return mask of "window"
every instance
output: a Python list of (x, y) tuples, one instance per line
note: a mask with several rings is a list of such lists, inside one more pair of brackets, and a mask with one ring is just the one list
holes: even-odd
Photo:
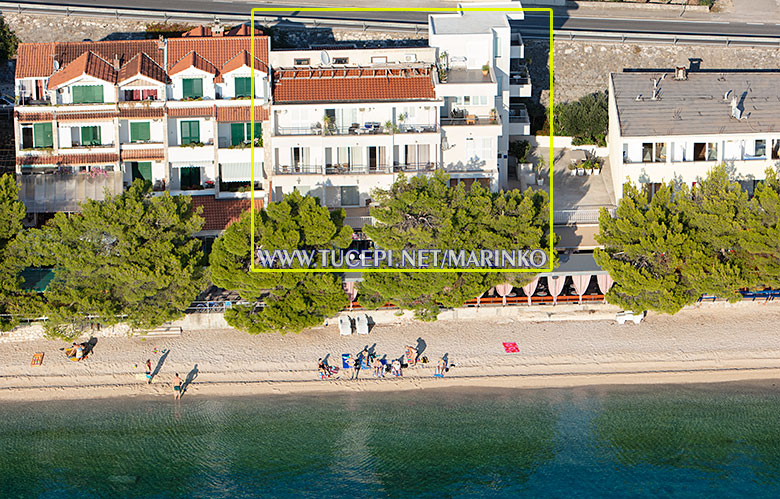
[(180, 171), (180, 188), (183, 190), (189, 190), (196, 189), (200, 186), (201, 180), (200, 167), (184, 167), (179, 169)]
[(653, 143), (642, 143), (642, 162), (653, 162)]
[(655, 143), (655, 162), (666, 162), (667, 156), (667, 147), (666, 143)]
[(81, 127), (81, 146), (92, 146), (101, 144), (101, 131), (99, 126), (89, 126), (85, 127)]
[(200, 143), (199, 126), (199, 121), (181, 121), (181, 144), (184, 145), (196, 143)]
[(760, 139), (755, 141), (755, 145), (754, 154), (755, 157), (765, 157), (766, 155), (766, 140), (762, 139)]
[(694, 156), (693, 161), (706, 161), (706, 143), (694, 143)]
[(150, 122), (130, 122), (130, 142), (146, 142), (150, 141)]
[(103, 103), (103, 85), (83, 85), (81, 86), (74, 86), (72, 89), (73, 104), (84, 103)]
[(182, 78), (183, 90), (183, 98), (198, 98), (203, 97), (203, 78)]
[(52, 123), (37, 123), (32, 126), (33, 132), (33, 148), (48, 148), (53, 147), (53, 142)]
[[(231, 123), (231, 146), (236, 146), (246, 142), (247, 144), (250, 140), (251, 136), (251, 123)], [(255, 126), (255, 138), (259, 139), (262, 138), (262, 124), (256, 121)]]
[(499, 38), (497, 37), (498, 36), (494, 37), (494, 56), (498, 58), (498, 57), (502, 57), (502, 45)]
[(385, 56), (376, 56), (371, 58), (371, 63), (374, 64), (386, 64), (387, 62), (387, 57)]
[(780, 158), (780, 140), (776, 139), (773, 139), (772, 144), (772, 159), (776, 160)]
[(157, 89), (138, 89), (134, 90), (124, 90), (124, 101), (129, 101), (157, 100)]
[(151, 166), (151, 162), (131, 162), (132, 176), (132, 180), (141, 179), (147, 181), (152, 181)]
[(236, 77), (235, 80), (235, 97), (251, 97), (251, 77)]
[(358, 206), (360, 202), (359, 197), (359, 191), (357, 186), (343, 186), (340, 188), (341, 198), (341, 206)]
[(717, 161), (718, 150), (717, 143), (708, 143), (707, 146), (707, 161)]
[(306, 66), (310, 65), (310, 59), (308, 58), (297, 58), (295, 59), (294, 60), (294, 65)]
[(348, 64), (349, 60), (347, 57), (338, 57), (334, 58), (334, 64), (339, 65), (343, 65)]

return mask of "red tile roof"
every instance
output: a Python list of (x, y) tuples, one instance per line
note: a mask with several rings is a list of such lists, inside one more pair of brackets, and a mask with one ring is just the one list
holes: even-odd
[[(242, 51), (226, 62), (222, 67), (220, 71), (223, 75), (230, 72), (245, 66), (249, 68), (251, 67), (251, 57), (248, 51), (242, 49)], [(254, 64), (255, 69), (263, 70), (264, 68), (263, 63), (256, 56)]]
[(119, 113), (119, 118), (161, 118), (165, 116), (165, 111), (163, 107), (149, 107), (145, 106), (123, 107), (120, 102)]
[[(245, 24), (240, 25), (236, 26), (226, 32), (225, 31), (225, 36), (244, 36), (248, 37), (252, 35), (251, 34), (249, 25)], [(255, 36), (262, 36), (263, 32), (259, 29), (254, 29)]]
[(118, 158), (116, 153), (77, 153), (73, 154), (49, 155), (38, 155), (16, 156), (16, 164), (21, 165), (55, 165), (59, 164), (70, 165), (90, 165), (117, 162)]
[(52, 112), (31, 112), (31, 113), (16, 111), (15, 114), (19, 122), (26, 123), (38, 122), (49, 121), (53, 121), (55, 118), (55, 114)]
[(169, 69), (168, 74), (173, 75), (183, 71), (191, 67), (194, 67), (203, 71), (216, 75), (218, 72), (217, 68), (210, 62), (192, 50), (182, 58), (180, 59)]
[(115, 84), (118, 72), (113, 65), (91, 51), (87, 51), (55, 73), (49, 78), (48, 89), (55, 89), (72, 80), (82, 75), (88, 75), (101, 80)]
[[(219, 122), (250, 122), (250, 106), (245, 106), (235, 107), (216, 107), (216, 120)], [(267, 121), (269, 118), (269, 112), (266, 107), (255, 105), (254, 121)]]
[(161, 148), (151, 148), (149, 149), (129, 149), (121, 151), (121, 157), (122, 161), (137, 160), (164, 160), (164, 150)]
[(119, 115), (118, 111), (115, 108), (107, 112), (70, 112), (60, 111), (56, 113), (56, 119), (59, 121), (76, 121), (111, 120)]
[(116, 153), (77, 153), (75, 154), (61, 154), (59, 157), (59, 163), (67, 165), (90, 165), (98, 163), (108, 163), (117, 162), (119, 158)]
[(19, 43), (17, 51), (17, 57), (15, 78), (48, 77), (54, 70), (54, 63), (55, 43)]
[[(251, 46), (249, 37), (241, 36), (229, 36), (231, 37), (176, 38), (168, 39), (168, 59), (169, 65), (175, 65), (190, 52), (194, 52), (217, 68), (221, 68), (224, 64), (242, 51), (249, 51)], [(268, 36), (256, 36), (255, 41), (255, 56), (260, 62), (260, 67), (255, 68), (267, 73), (268, 49)], [(221, 72), (217, 72), (215, 82), (222, 82)], [(173, 67), (169, 67), (169, 74), (174, 74)]]
[(275, 103), (349, 102), (432, 100), (436, 98), (429, 67), (395, 69), (386, 68), (304, 69), (282, 69), (274, 72), (274, 82), (273, 95)]
[[(210, 27), (203, 26), (199, 26), (189, 31), (182, 34), (181, 37), (213, 37), (214, 33)], [(241, 24), (223, 32), (223, 36), (251, 36), (249, 26), (245, 24)], [(255, 29), (255, 35), (258, 36), (262, 35), (262, 30)]]
[(163, 83), (169, 83), (170, 79), (163, 68), (145, 53), (140, 53), (133, 56), (121, 69), (118, 78), (118, 82), (123, 82), (139, 74), (156, 81)]
[[(204, 219), (204, 225), (201, 230), (225, 230), (230, 224), (239, 219), (242, 213), (250, 209), (251, 204), (250, 199), (246, 198), (236, 199), (217, 199), (213, 196), (191, 196), (193, 208), (202, 207), (201, 215)], [(261, 209), (263, 206), (262, 200), (256, 199), (255, 202), (256, 209)]]
[(202, 25), (194, 28), (186, 32), (181, 35), (183, 37), (207, 37), (212, 36), (212, 29)]
[(214, 105), (201, 107), (189, 107), (183, 108), (173, 107), (175, 108), (167, 107), (167, 113), (168, 117), (207, 117), (214, 116)]

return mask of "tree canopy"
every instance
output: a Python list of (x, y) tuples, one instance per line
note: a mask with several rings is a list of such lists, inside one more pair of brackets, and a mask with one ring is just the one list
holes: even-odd
[(24, 204), (18, 198), (18, 187), (14, 175), (7, 174), (0, 176), (0, 330), (6, 330), (16, 325), (15, 315), (20, 313), (27, 300), (22, 296), (18, 274), (23, 267), (22, 262), (6, 249), (15, 239), (22, 230), (26, 212)]
[(105, 201), (88, 200), (81, 205), (81, 212), (75, 214), (57, 213), (44, 227), (23, 232), (14, 242), (14, 252), (23, 257), (28, 266), (56, 268), (55, 275), (45, 294), (44, 311), (48, 318), (47, 325), (51, 334), (68, 337), (79, 333), (85, 325), (85, 315), (92, 316), (91, 322), (108, 325), (124, 322), (135, 328), (154, 328), (165, 322), (179, 318), (206, 284), (200, 241), (192, 236), (202, 227), (203, 219), (192, 209), (190, 197), (184, 196), (151, 196), (151, 186), (139, 180), (121, 195), (107, 197)]
[(614, 219), (603, 209), (600, 218), (600, 231), (596, 238), (603, 248), (596, 250), (594, 255), (598, 264), (610, 273), (615, 282), (607, 297), (608, 301), (633, 310), (654, 310), (671, 314), (692, 303), (705, 294), (738, 301), (740, 289), (761, 286), (777, 287), (780, 252), (778, 220), (780, 216), (780, 183), (774, 170), (768, 170), (766, 181), (758, 185), (752, 199), (739, 183), (731, 179), (724, 164), (714, 168), (691, 189), (684, 185), (677, 187), (674, 182), (662, 187), (649, 202), (646, 194), (630, 183), (626, 185)]
[[(245, 212), (238, 221), (229, 226), (223, 235), (214, 242), (210, 259), (212, 280), (217, 286), (238, 291), (242, 299), (252, 305), (239, 305), (226, 312), (225, 317), (229, 324), (252, 333), (277, 332), (299, 332), (306, 328), (321, 324), (324, 318), (336, 314), (349, 303), (342, 286), (341, 276), (337, 273), (289, 272), (250, 272), (252, 260), (250, 212)], [(294, 191), (278, 203), (270, 203), (267, 208), (255, 212), (255, 247), (270, 251), (303, 249), (311, 250), (348, 248), (352, 241), (352, 228), (343, 225), (344, 210), (329, 212), (327, 208), (320, 206), (315, 198), (302, 196)], [(255, 306), (255, 302), (262, 302), (262, 306)]]
[[(475, 182), (468, 190), (461, 182), (455, 187), (449, 187), (448, 176), (441, 171), (430, 177), (421, 176), (408, 179), (402, 175), (388, 190), (375, 191), (374, 198), (379, 206), (370, 211), (376, 222), (373, 226), (366, 226), (364, 230), (379, 248), (394, 250), (428, 249), (478, 251), (482, 249), (544, 249), (549, 247), (548, 239), (549, 207), (546, 192), (529, 190), (523, 193), (516, 190), (497, 193), (492, 193)], [(388, 302), (415, 311), (417, 317), (426, 320), (435, 320), (440, 307), (456, 307), (480, 295), (493, 286), (505, 282), (523, 285), (534, 276), (530, 273), (435, 272), (422, 273), (400, 272), (364, 273), (364, 280), (360, 283), (358, 299), (362, 306), (374, 308)]]

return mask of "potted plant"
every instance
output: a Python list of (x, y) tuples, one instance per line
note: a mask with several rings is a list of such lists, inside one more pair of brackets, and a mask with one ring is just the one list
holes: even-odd
[(490, 68), (489, 63), (488, 65), (487, 63), (482, 66), (482, 72), (483, 76), (488, 76), (488, 75)]
[(545, 168), (546, 164), (544, 157), (540, 155), (538, 158), (535, 168), (537, 175), (537, 185), (544, 185), (544, 178), (541, 171)]
[(388, 120), (384, 125), (386, 132), (392, 134), (398, 132), (398, 127), (395, 126), (392, 122), (393, 121)]
[(601, 163), (597, 160), (596, 159), (593, 163), (593, 175), (599, 175), (601, 172), (602, 167)]
[(571, 176), (576, 176), (577, 174), (578, 167), (577, 167), (576, 163), (572, 162), (568, 167)]
[(492, 108), (490, 112), (489, 117), (491, 124), (495, 124), (497, 121), (497, 113), (495, 108)]
[(332, 124), (333, 120), (331, 116), (327, 114), (326, 113), (323, 117), (322, 121), (323, 125), (323, 134), (327, 135), (331, 133), (332, 129)]

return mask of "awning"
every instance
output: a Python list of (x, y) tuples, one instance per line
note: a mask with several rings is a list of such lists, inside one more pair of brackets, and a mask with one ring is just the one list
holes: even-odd
[[(245, 163), (221, 163), (221, 180), (224, 182), (248, 182), (251, 177), (251, 163), (247, 162)], [(262, 163), (256, 162), (254, 168), (255, 182), (259, 182), (262, 181), (263, 175), (263, 168)]]
[(202, 167), (207, 167), (213, 165), (213, 161), (181, 161), (177, 162), (170, 162), (170, 168), (180, 168), (199, 167), (204, 168)]

